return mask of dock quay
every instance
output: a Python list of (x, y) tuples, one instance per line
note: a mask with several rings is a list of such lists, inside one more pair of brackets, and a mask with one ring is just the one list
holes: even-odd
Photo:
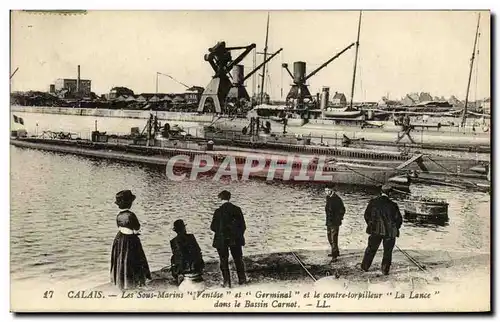
[[(346, 292), (361, 294), (368, 292), (376, 295), (382, 292), (412, 292), (420, 293), (429, 291), (436, 292), (441, 290), (444, 294), (456, 294), (466, 292), (472, 287), (489, 285), (490, 255), (485, 253), (452, 252), (437, 250), (395, 249), (390, 274), (386, 276), (381, 273), (380, 266), (382, 251), (379, 251), (369, 271), (365, 272), (358, 268), (364, 253), (362, 249), (341, 250), (341, 255), (336, 262), (331, 262), (326, 249), (307, 250), (301, 249), (273, 253), (248, 255), (243, 258), (250, 283), (241, 287), (235, 283), (230, 291), (234, 293), (241, 291), (249, 294), (257, 292), (287, 292), (291, 290), (299, 290), (303, 292), (313, 291), (331, 294)], [(152, 273), (152, 280), (144, 287), (140, 288), (137, 292), (155, 294), (162, 292), (180, 292), (167, 266)], [(220, 286), (221, 278), (218, 260), (206, 261), (203, 277), (206, 293), (227, 291)], [(307, 311), (307, 306), (281, 309), (270, 306), (258, 310), (278, 312), (291, 311)], [(117, 293), (116, 288), (107, 282), (91, 289), (107, 293)], [(372, 305), (381, 302), (355, 301), (351, 300), (349, 308), (357, 302), (363, 311), (375, 309)], [(211, 298), (199, 303), (202, 307), (200, 311), (212, 308), (217, 299)], [(342, 306), (337, 305), (342, 298), (335, 298), (335, 303), (328, 310), (343, 311)], [(457, 293), (443, 292), (447, 288), (456, 289)], [(233, 268), (232, 281), (238, 281)], [(407, 255), (414, 259), (416, 263), (412, 262)], [(441, 303), (447, 299), (439, 298)], [(383, 301), (392, 301), (394, 297)], [(253, 311), (248, 306), (247, 311)]]

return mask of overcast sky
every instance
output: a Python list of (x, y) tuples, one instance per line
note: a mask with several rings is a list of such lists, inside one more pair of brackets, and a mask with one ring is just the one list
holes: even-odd
[[(76, 78), (77, 65), (81, 64), (81, 78), (92, 80), (92, 90), (98, 94), (106, 93), (114, 86), (126, 86), (138, 93), (155, 91), (156, 71), (166, 73), (189, 85), (207, 86), (212, 74), (212, 68), (202, 57), (217, 41), (224, 40), (230, 47), (255, 43), (260, 52), (264, 46), (267, 11), (232, 12), (200, 11), (93, 11), (83, 15), (69, 16), (13, 12), (11, 22), (11, 69), (20, 68), (11, 81), (12, 90), (47, 90), (56, 78)], [(410, 92), (427, 91), (433, 95), (465, 97), (469, 68), (477, 22), (478, 12), (462, 11), (364, 11), (362, 18), (358, 68), (354, 100), (378, 100), (385, 95), (397, 99)], [(281, 62), (306, 61), (308, 73), (356, 40), (359, 11), (275, 11), (270, 13), (269, 49), (273, 51), (283, 48), (283, 52), (270, 63), (269, 72), (270, 84), (268, 90), (273, 98), (280, 99), (282, 87), (284, 95), (288, 92), (291, 79), (281, 68)], [(471, 84), (470, 99), (490, 97), (490, 12), (482, 12), (477, 57)], [(350, 95), (355, 52), (354, 47), (309, 80), (311, 94), (319, 91), (322, 86), (329, 86), (331, 92), (338, 91)], [(185, 89), (166, 77), (160, 77), (159, 92), (176, 92)], [(243, 62), (247, 73), (252, 68), (252, 55), (248, 55)], [(252, 93), (252, 81), (247, 81), (247, 90)]]

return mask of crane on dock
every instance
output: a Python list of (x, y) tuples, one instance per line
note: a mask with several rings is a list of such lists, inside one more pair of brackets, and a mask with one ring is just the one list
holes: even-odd
[[(203, 92), (198, 107), (198, 112), (204, 112), (209, 104), (213, 104), (214, 112), (219, 113), (228, 113), (229, 102), (236, 108), (241, 107), (243, 101), (250, 101), (250, 98), (244, 86), (244, 82), (256, 72), (263, 67), (283, 49), (280, 49), (276, 52), (268, 57), (260, 64), (245, 76), (244, 73), (244, 66), (239, 63), (257, 46), (253, 43), (247, 46), (227, 47), (225, 41), (217, 43), (215, 46), (209, 49), (209, 53), (205, 55), (205, 59), (211, 66), (214, 71), (212, 79)], [(234, 59), (232, 58), (231, 51), (244, 50)]]
[(292, 99), (296, 102), (295, 109), (300, 110), (306, 110), (308, 103), (312, 103), (313, 99), (306, 84), (307, 80), (315, 75), (333, 61), (339, 57), (344, 53), (354, 46), (357, 43), (352, 43), (325, 62), (313, 71), (306, 76), (306, 63), (302, 61), (298, 61), (294, 62), (293, 67), (293, 75), (288, 68), (288, 64), (283, 62), (282, 66), (288, 73), (292, 79), (293, 83), (288, 94), (286, 98), (286, 105), (290, 107)]

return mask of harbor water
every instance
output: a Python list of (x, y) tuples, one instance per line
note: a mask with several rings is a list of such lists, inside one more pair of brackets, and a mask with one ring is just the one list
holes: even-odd
[[(117, 191), (130, 188), (138, 197), (132, 209), (137, 215), (142, 225), (141, 239), (152, 271), (169, 265), (171, 253), (169, 240), (175, 236), (172, 227), (174, 220), (182, 218), (187, 224), (187, 230), (195, 235), (202, 249), (205, 260), (217, 259), (217, 252), (211, 247), (213, 234), (210, 230), (212, 214), (218, 206), (217, 193), (224, 188), (232, 191), (234, 203), (242, 207), (247, 225), (245, 255), (299, 249), (327, 249), (323, 187), (319, 185), (281, 183), (258, 180), (239, 182), (215, 181), (207, 177), (192, 181), (170, 182), (162, 171), (142, 166), (19, 148), (11, 146), (11, 237), (11, 278), (13, 283), (62, 283), (94, 286), (108, 281), (111, 245), (117, 230), (115, 219), (118, 211), (113, 199)], [(490, 197), (487, 193), (469, 192), (453, 188), (412, 185), (412, 194), (446, 199), (449, 203), (449, 223), (445, 225), (427, 225), (405, 222), (397, 243), (402, 248), (410, 249), (463, 251), (488, 254), (490, 247)], [(144, 127), (144, 120), (103, 118), (76, 116), (15, 113), (23, 118), (28, 132), (48, 130), (91, 132), (97, 118), (99, 131), (125, 133), (133, 126)], [(363, 212), (373, 193), (346, 186), (338, 191), (346, 206), (346, 214), (340, 231), (339, 242), (341, 248), (362, 249), (367, 245)]]

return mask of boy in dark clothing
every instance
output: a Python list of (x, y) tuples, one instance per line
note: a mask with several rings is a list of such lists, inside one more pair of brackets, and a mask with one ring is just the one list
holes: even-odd
[(193, 234), (187, 234), (184, 222), (179, 219), (174, 222), (174, 230), (178, 235), (170, 241), (172, 253), (171, 262), (171, 269), (172, 275), (178, 284), (180, 284), (185, 274), (200, 274), (201, 276), (204, 266), (204, 262), (202, 256), (201, 250)]
[(325, 209), (326, 217), (327, 235), (328, 241), (331, 247), (331, 254), (328, 255), (332, 257), (332, 262), (340, 255), (339, 251), (338, 242), (339, 229), (342, 223), (343, 218), (345, 213), (345, 208), (342, 199), (337, 195), (332, 187), (325, 188), (326, 198), (326, 202)]

